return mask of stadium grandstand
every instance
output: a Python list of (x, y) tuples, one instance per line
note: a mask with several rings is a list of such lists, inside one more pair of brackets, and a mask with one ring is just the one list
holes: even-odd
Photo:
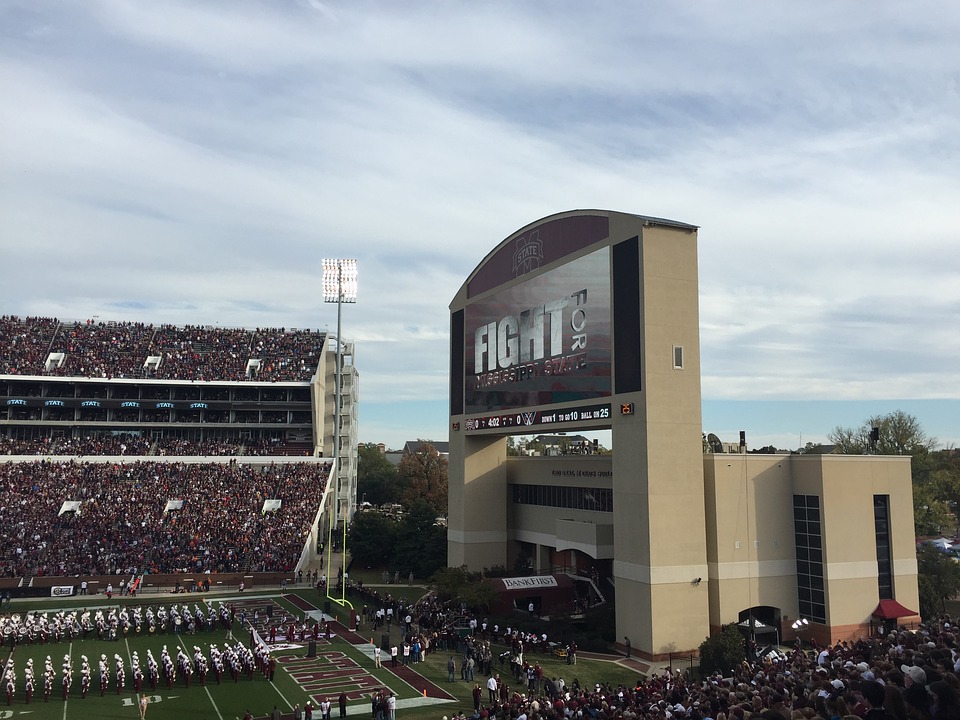
[(179, 584), (182, 578), (215, 574), (254, 581), (255, 573), (310, 574), (319, 568), (318, 548), (329, 530), (349, 521), (355, 509), (358, 381), (352, 342), (341, 345), (341, 397), (339, 438), (335, 438), (337, 338), (333, 333), (291, 328), (232, 328), (93, 321), (65, 322), (55, 318), (3, 316), (0, 320), (0, 530), (0, 590), (30, 595), (29, 588), (52, 587), (58, 577), (89, 577), (93, 587), (105, 586), (110, 576), (164, 578)]

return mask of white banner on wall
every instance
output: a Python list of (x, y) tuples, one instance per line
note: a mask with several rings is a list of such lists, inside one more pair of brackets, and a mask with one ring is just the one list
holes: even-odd
[(557, 587), (558, 585), (556, 578), (552, 576), (533, 576), (529, 577), (502, 578), (506, 589), (520, 589), (550, 587)]

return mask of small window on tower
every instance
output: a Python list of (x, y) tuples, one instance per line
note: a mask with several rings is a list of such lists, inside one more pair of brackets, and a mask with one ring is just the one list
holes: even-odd
[(673, 364), (675, 369), (683, 369), (684, 366), (683, 361), (683, 346), (673, 346)]

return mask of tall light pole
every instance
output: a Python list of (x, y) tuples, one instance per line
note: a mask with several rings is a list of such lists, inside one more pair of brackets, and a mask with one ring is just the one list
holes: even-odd
[[(343, 539), (341, 547), (342, 568), (341, 583), (341, 602), (345, 602), (345, 593), (347, 577), (345, 553), (346, 547), (346, 514), (341, 505), (341, 480), (342, 476), (341, 459), (341, 400), (342, 378), (342, 303), (356, 303), (357, 293), (357, 259), (324, 259), (322, 284), (325, 303), (337, 303), (337, 346), (335, 376), (334, 450), (336, 459), (335, 511), (329, 530), (331, 534), (337, 515), (341, 516), (343, 528)], [(327, 594), (330, 590), (330, 564), (328, 559)], [(331, 543), (328, 538), (328, 551)]]

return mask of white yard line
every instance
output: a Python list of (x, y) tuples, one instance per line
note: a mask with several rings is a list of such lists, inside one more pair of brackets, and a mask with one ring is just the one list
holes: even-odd
[[(212, 697), (212, 695), (207, 687), (204, 685), (203, 687), (216, 713), (220, 720), (224, 720), (224, 718), (215, 702)], [(189, 654), (189, 650), (183, 641), (182, 636), (178, 633), (177, 635), (178, 641), (182, 648)]]
[[(127, 637), (124, 635), (124, 641), (126, 648), (128, 659), (128, 664), (130, 668), (130, 679), (126, 682), (133, 683), (134, 681), (134, 675), (132, 665), (132, 657)], [(139, 693), (134, 689), (133, 695), (135, 708), (136, 706), (139, 712)]]
[[(268, 681), (291, 711), (293, 708), (293, 706), (287, 698), (281, 693), (279, 689), (273, 681), (269, 680)], [(256, 633), (256, 630), (252, 623), (248, 619), (247, 623)], [(256, 635), (259, 636), (259, 634)]]
[[(67, 708), (69, 696), (68, 693), (68, 697), (64, 701), (63, 718), (66, 720), (67, 714)], [(68, 654), (70, 658), (71, 666), (72, 668), (72, 648), (73, 644), (71, 640), (68, 650)], [(71, 674), (72, 677), (72, 671)]]

